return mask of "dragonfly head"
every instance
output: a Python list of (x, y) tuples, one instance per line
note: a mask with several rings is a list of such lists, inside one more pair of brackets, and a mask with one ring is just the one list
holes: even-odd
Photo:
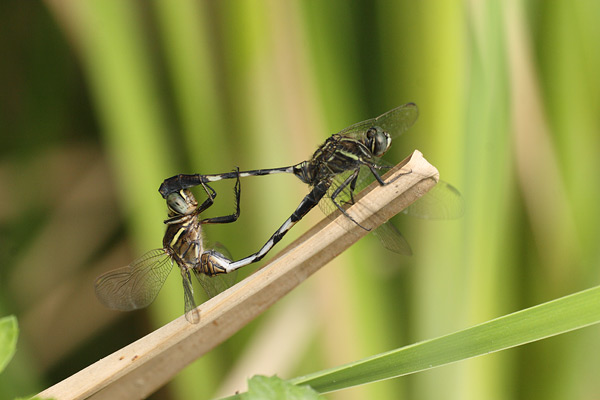
[(183, 189), (179, 191), (171, 193), (167, 196), (166, 200), (169, 211), (169, 217), (184, 215), (189, 215), (193, 213), (197, 209), (198, 205), (197, 201), (189, 189)]
[(390, 148), (392, 141), (391, 136), (380, 127), (379, 126), (375, 126), (370, 128), (366, 132), (366, 138), (364, 143), (374, 156), (381, 157)]

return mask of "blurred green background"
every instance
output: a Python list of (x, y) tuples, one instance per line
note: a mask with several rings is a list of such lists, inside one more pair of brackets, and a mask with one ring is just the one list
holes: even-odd
[[(153, 305), (141, 312), (119, 313), (102, 308), (93, 295), (93, 279), (102, 272), (127, 264), (145, 251), (161, 246), (166, 207), (157, 190), (163, 179), (177, 173), (209, 173), (284, 166), (307, 159), (325, 138), (342, 128), (410, 101), (417, 103), (421, 114), (415, 126), (394, 144), (386, 159), (397, 163), (417, 147), (439, 170), (442, 178), (460, 188), (467, 208), (461, 220), (433, 222), (397, 217), (395, 221), (413, 247), (414, 257), (402, 257), (386, 251), (372, 237), (362, 240), (246, 328), (189, 367), (151, 398), (160, 399), (207, 398), (245, 389), (245, 378), (257, 373), (293, 377), (462, 329), (498, 316), (596, 285), (600, 281), (599, 219), (600, 3), (596, 1), (270, 1), (196, 1), (48, 0), (36, 3), (11, 0), (0, 3), (0, 315), (16, 314), (22, 329), (17, 355), (0, 378), (0, 398), (37, 392), (59, 381), (182, 314), (183, 299), (179, 275), (173, 272)], [(519, 348), (410, 376), (328, 395), (332, 399), (446, 399), (595, 398), (600, 392), (598, 326)], [(224, 243), (236, 259), (257, 250), (295, 208), (308, 188), (292, 176), (246, 178), (242, 183), (242, 216), (236, 224), (207, 227), (209, 239)], [(206, 216), (223, 215), (233, 210), (232, 181), (215, 184), (219, 197)], [(316, 209), (295, 227), (278, 250), (323, 217)], [(240, 278), (256, 269), (248, 266)]]

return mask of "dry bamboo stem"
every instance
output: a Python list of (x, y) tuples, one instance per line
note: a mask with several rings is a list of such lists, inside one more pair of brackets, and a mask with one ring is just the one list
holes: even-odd
[[(197, 325), (189, 324), (182, 316), (142, 338), (104, 358), (40, 393), (40, 398), (53, 397), (58, 400), (77, 399), (126, 399), (145, 398), (172, 379), (180, 370), (231, 336), (320, 268), (368, 233), (343, 216), (338, 216), (334, 222), (327, 217), (287, 247), (263, 268), (234, 286), (199, 306), (201, 321)], [(425, 160), (419, 151), (415, 151), (412, 155), (386, 174), (385, 178), (388, 182), (396, 176), (401, 177), (386, 186), (379, 186), (376, 182), (356, 197), (356, 204), (347, 210), (359, 224), (376, 227), (401, 211), (427, 192), (437, 183), (439, 176), (437, 170)]]

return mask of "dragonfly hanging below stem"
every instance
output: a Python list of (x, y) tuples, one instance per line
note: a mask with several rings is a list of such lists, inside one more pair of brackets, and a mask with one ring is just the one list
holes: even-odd
[[(236, 221), (240, 213), (240, 181), (238, 172), (231, 172), (237, 180), (234, 190), (235, 195), (236, 211), (229, 215), (200, 219), (200, 214), (209, 208), (214, 202), (217, 193), (206, 183), (200, 183), (208, 198), (199, 206), (197, 201), (189, 189), (185, 188), (170, 193), (165, 197), (168, 209), (168, 219), (164, 221), (167, 226), (163, 239), (163, 247), (149, 251), (127, 266), (107, 272), (95, 280), (95, 291), (100, 302), (109, 308), (124, 311), (130, 311), (146, 307), (153, 302), (162, 287), (174, 264), (179, 267), (182, 277), (184, 293), (184, 309), (186, 319), (191, 323), (198, 323), (200, 319), (194, 298), (191, 276), (192, 272), (210, 297), (212, 297), (231, 285), (236, 277), (208, 277), (199, 267), (201, 255), (206, 251), (201, 225), (228, 223)], [(225, 259), (222, 249), (218, 254)]]

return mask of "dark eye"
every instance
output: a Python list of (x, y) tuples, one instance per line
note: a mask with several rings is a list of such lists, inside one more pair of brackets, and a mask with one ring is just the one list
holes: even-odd
[(367, 146), (373, 155), (378, 157), (383, 155), (389, 148), (391, 144), (391, 139), (389, 135), (382, 128), (378, 127), (372, 127), (367, 130), (366, 135), (366, 141), (365, 145)]
[(169, 210), (176, 214), (180, 214), (184, 215), (192, 213), (196, 209), (197, 203), (192, 193), (187, 189), (178, 192), (172, 193), (168, 195), (166, 200)]

